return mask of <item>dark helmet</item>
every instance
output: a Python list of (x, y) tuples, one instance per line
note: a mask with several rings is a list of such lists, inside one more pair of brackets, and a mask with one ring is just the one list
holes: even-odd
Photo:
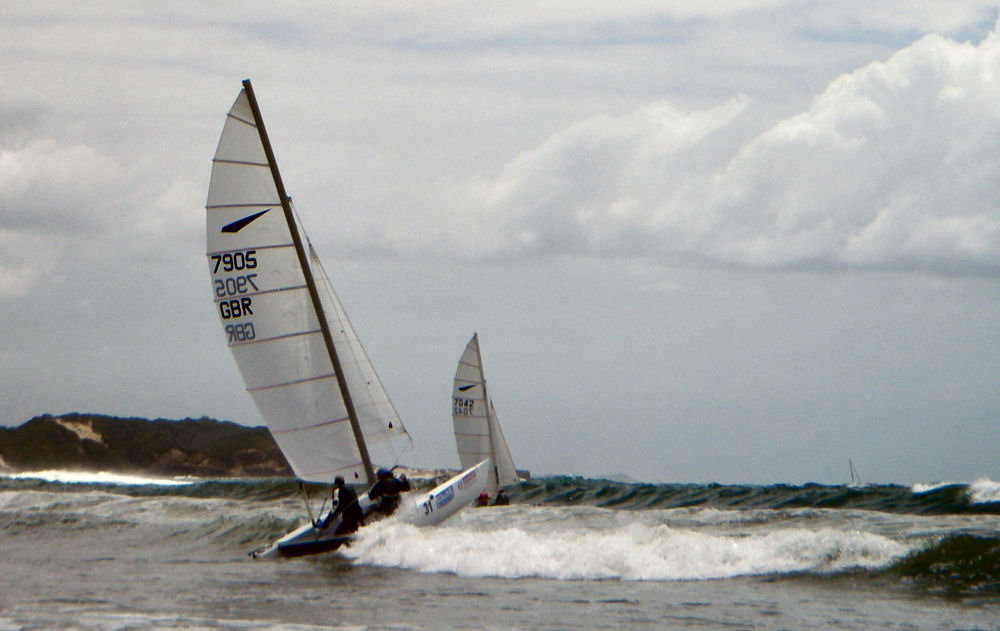
[(390, 470), (382, 467), (377, 470), (377, 476), (379, 479), (389, 477), (392, 475)]
[(345, 480), (342, 476), (338, 475), (339, 476), (336, 476), (333, 482), (334, 487), (335, 486), (342, 486), (345, 484)]

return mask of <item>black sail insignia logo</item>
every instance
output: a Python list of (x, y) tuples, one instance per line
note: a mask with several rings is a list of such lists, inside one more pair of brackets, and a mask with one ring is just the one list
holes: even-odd
[(238, 232), (257, 219), (272, 209), (269, 208), (262, 211), (240, 219), (226, 225), (221, 228), (221, 233), (234, 233)]
[(471, 385), (461, 386), (458, 389), (463, 392), (468, 390), (476, 386), (478, 384), (469, 384)]

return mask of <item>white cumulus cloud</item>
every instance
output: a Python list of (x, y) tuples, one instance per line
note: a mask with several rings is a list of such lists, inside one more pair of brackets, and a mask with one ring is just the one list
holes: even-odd
[(882, 62), (873, 63), (834, 80), (808, 109), (742, 142), (737, 125), (749, 102), (741, 96), (711, 110), (686, 112), (660, 101), (623, 116), (592, 116), (550, 136), (544, 143), (517, 156), (493, 180), (446, 184), (450, 209), (478, 227), (479, 238), (464, 242), (466, 255), (474, 251), (497, 257), (554, 254), (609, 255), (635, 253), (706, 258), (724, 263), (758, 267), (814, 266), (853, 267), (980, 268), (1000, 265), (1000, 84), (1000, 38), (995, 31), (975, 46), (931, 34)]

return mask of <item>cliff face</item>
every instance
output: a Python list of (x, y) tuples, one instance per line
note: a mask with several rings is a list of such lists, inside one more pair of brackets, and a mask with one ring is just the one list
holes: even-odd
[(252, 428), (213, 419), (153, 420), (73, 413), (57, 417), (47, 415), (36, 417), (15, 428), (0, 428), (0, 465), (13, 470), (74, 469), (151, 473), (161, 475), (188, 475), (204, 477), (284, 477), (294, 475), (267, 429), (263, 427)]

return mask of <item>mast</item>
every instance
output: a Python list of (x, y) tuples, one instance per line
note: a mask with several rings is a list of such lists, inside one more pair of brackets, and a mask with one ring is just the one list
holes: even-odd
[(259, 135), (282, 206), (285, 218), (291, 234), (297, 257), (305, 279), (309, 295), (318, 318), (324, 342), (333, 367), (369, 484), (375, 479), (374, 471), (370, 457), (342, 367), (334, 345), (332, 333), (323, 308), (305, 249), (295, 222), (289, 199), (286, 193), (266, 131), (260, 111), (249, 79), (244, 79), (243, 84)]
[(501, 488), (499, 472), (499, 464), (496, 453), (492, 416), (493, 414), (493, 407), (487, 389), (484, 367), (481, 355), (480, 346), (478, 342), (478, 333), (473, 333), (476, 340), (476, 352), (480, 375), (482, 383), (484, 402), (486, 409), (486, 416), (487, 426), (490, 448), (490, 455), (493, 467), (493, 474), (498, 490)]

